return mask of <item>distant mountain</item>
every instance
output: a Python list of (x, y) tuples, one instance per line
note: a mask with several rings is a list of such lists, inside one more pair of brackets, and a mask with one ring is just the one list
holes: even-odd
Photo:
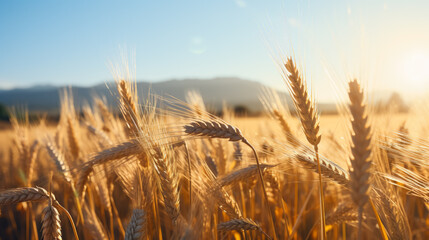
[[(144, 82), (137, 82), (136, 86), (140, 99), (144, 99), (147, 95), (150, 88), (150, 93), (155, 93), (162, 96), (173, 96), (181, 100), (185, 100), (186, 93), (192, 89), (200, 93), (209, 109), (219, 111), (222, 107), (224, 101), (230, 106), (235, 106), (239, 105), (246, 106), (251, 112), (260, 112), (263, 108), (259, 100), (263, 86), (261, 83), (237, 78), (214, 78), (205, 80), (197, 79), (172, 80), (161, 82), (152, 83)], [(60, 104), (60, 95), (64, 87), (55, 87), (46, 85), (28, 88), (24, 88), (0, 91), (0, 102), (10, 107), (13, 106), (24, 107), (31, 111), (45, 111), (54, 113), (58, 111)], [(117, 103), (117, 97), (111, 94), (116, 95), (116, 89), (113, 82), (101, 84), (91, 87), (72, 87), (73, 96), (77, 107), (81, 106), (85, 103), (91, 103), (93, 96), (99, 96), (106, 97), (109, 105), (115, 106)], [(281, 91), (278, 93), (290, 103), (289, 95)]]

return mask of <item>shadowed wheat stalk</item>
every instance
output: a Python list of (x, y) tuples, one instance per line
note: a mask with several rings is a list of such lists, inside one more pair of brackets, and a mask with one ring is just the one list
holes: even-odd
[(351, 124), (353, 129), (351, 150), (352, 154), (350, 176), (350, 191), (352, 199), (358, 208), (358, 239), (361, 239), (362, 235), (362, 219), (364, 207), (369, 201), (368, 191), (370, 186), (369, 182), (370, 178), (370, 168), (372, 163), (371, 158), (371, 129), (368, 125), (368, 118), (366, 114), (366, 106), (364, 102), (364, 94), (357, 80), (349, 81), (349, 95), (350, 103), (349, 107), (352, 118)]

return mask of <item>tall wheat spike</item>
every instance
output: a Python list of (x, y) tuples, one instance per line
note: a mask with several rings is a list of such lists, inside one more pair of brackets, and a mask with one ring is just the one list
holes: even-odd
[(161, 191), (164, 199), (166, 210), (168, 214), (174, 223), (176, 223), (176, 221), (180, 215), (180, 196), (178, 191), (179, 182), (175, 166), (171, 154), (166, 151), (157, 151), (157, 153), (153, 155), (153, 160), (155, 165), (155, 169), (158, 175), (160, 181)]
[(371, 129), (368, 125), (368, 119), (366, 111), (366, 106), (364, 102), (364, 94), (358, 81), (355, 79), (349, 82), (349, 95), (350, 103), (349, 107), (352, 118), (351, 124), (353, 132), (352, 137), (352, 141), (351, 154), (352, 152), (350, 175), (350, 191), (353, 202), (358, 206), (358, 219), (359, 223), (358, 234), (358, 239), (361, 239), (362, 235), (362, 219), (364, 206), (368, 203), (369, 199), (368, 193), (370, 185), (369, 181), (371, 176), (370, 169), (372, 163), (371, 156)]
[(120, 97), (121, 107), (122, 114), (124, 118), (128, 128), (130, 129), (131, 136), (137, 136), (138, 132), (141, 128), (140, 119), (139, 113), (137, 105), (137, 101), (138, 101), (136, 93), (130, 89), (131, 85), (129, 81), (122, 80), (119, 81), (117, 86)]
[(323, 190), (322, 175), (319, 158), (318, 145), (321, 141), (321, 137), (319, 133), (319, 119), (315, 103), (310, 97), (308, 91), (306, 84), (303, 78), (295, 64), (292, 58), (289, 57), (285, 64), (285, 71), (284, 69), (285, 79), (290, 92), (299, 117), (306, 137), (308, 141), (314, 148), (318, 167), (319, 181), (319, 198), (322, 240), (326, 238), (325, 223), (325, 216), (324, 197)]
[(79, 143), (75, 127), (71, 117), (69, 116), (67, 119), (67, 127), (68, 141), (70, 149), (72, 156), (76, 159), (79, 157), (80, 149)]

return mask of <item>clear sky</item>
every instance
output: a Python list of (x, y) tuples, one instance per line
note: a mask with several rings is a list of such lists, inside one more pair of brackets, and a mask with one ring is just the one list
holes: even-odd
[(192, 77), (203, 78), (234, 76), (262, 82), (270, 86), (286, 89), (273, 58), (281, 56), (281, 49), (286, 53), (293, 53), (305, 68), (306, 75), (310, 80), (318, 98), (322, 101), (335, 100), (335, 87), (342, 91), (344, 81), (351, 77), (359, 77), (373, 89), (399, 90), (406, 93), (424, 91), (429, 85), (429, 1), (378, 1), (374, 0), (348, 1), (338, 0), (316, 1), (209, 0), (155, 1), (0, 1), (0, 88), (22, 87), (41, 84), (90, 86), (112, 79), (109, 64), (121, 62), (121, 54), (126, 53), (135, 64), (137, 80), (157, 81)]

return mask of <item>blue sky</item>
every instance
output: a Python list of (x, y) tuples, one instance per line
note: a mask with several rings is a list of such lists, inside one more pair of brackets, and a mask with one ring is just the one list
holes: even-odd
[(270, 86), (285, 88), (274, 59), (282, 55), (279, 49), (287, 53), (293, 53), (305, 67), (305, 71), (320, 100), (333, 100), (332, 85), (342, 88), (344, 81), (351, 77), (359, 77), (375, 90), (383, 88), (408, 92), (425, 89), (429, 82), (429, 7), (428, 1), (342, 1), (338, 0), (320, 1), (252, 1), (248, 0), (184, 1), (0, 1), (0, 88), (22, 87), (40, 84), (91, 86), (113, 78), (108, 63), (121, 63), (121, 54), (126, 54), (135, 64), (137, 80), (154, 81), (192, 77), (203, 78), (234, 76), (259, 81)]

